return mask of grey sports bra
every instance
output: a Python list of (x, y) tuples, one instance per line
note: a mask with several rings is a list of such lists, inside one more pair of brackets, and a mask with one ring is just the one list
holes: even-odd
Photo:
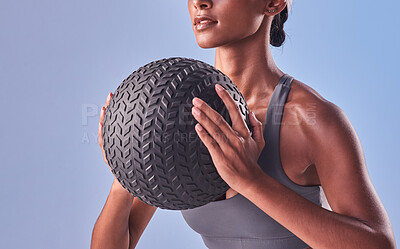
[[(188, 225), (195, 231), (200, 234), (206, 246), (212, 249), (265, 249), (269, 248), (278, 249), (308, 248), (307, 244), (301, 240), (288, 230), (273, 219), (251, 202), (239, 193), (230, 198), (211, 202), (205, 205), (191, 209), (181, 210), (181, 213)], [(283, 169), (281, 164), (279, 147), (280, 127), (284, 107), (293, 78), (287, 74), (284, 74), (275, 88), (268, 105), (264, 133), (266, 144), (258, 160), (258, 164), (262, 167), (263, 171), (283, 184), (317, 205), (330, 209), (327, 202), (321, 186), (302, 186), (293, 182), (288, 178)]]

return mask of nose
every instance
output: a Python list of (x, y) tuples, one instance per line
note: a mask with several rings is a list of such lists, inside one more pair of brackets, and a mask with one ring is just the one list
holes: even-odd
[(193, 0), (193, 4), (195, 8), (200, 10), (204, 9), (208, 9), (212, 7), (212, 1), (210, 0)]

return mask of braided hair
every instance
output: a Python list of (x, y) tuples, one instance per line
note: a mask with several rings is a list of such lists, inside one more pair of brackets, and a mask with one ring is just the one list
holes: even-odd
[(288, 12), (287, 5), (279, 14), (275, 15), (271, 25), (270, 36), (270, 44), (275, 47), (280, 47), (283, 43), (285, 40), (285, 31), (283, 30), (284, 24), (288, 18)]

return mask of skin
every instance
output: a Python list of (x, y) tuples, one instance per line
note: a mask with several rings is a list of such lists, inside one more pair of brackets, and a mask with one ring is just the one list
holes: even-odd
[(198, 45), (203, 48), (215, 48), (215, 67), (227, 75), (235, 84), (243, 95), (249, 108), (256, 116), (249, 115), (253, 138), (244, 123), (231, 96), (225, 91), (216, 91), (225, 104), (232, 119), (232, 127), (222, 117), (199, 98), (194, 98), (192, 113), (197, 121), (196, 132), (208, 149), (219, 174), (231, 188), (226, 192), (226, 199), (240, 193), (262, 210), (313, 248), (396, 248), (394, 236), (390, 221), (369, 177), (362, 147), (359, 139), (344, 111), (318, 94), (315, 90), (294, 78), (284, 109), (280, 133), (280, 155), (283, 169), (289, 178), (295, 183), (302, 186), (321, 185), (324, 191), (332, 211), (317, 206), (275, 180), (261, 170), (257, 160), (264, 145), (263, 131), (268, 104), (274, 89), (283, 73), (275, 64), (271, 54), (269, 43), (270, 28), (273, 17), (284, 9), (286, 4), (284, 0), (188, 0), (188, 8), (192, 24), (196, 15), (207, 15), (216, 20), (217, 24), (207, 29), (198, 31), (193, 24), (193, 29)]

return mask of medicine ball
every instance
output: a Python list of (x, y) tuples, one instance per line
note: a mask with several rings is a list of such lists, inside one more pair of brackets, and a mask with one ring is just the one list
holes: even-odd
[(216, 92), (214, 87), (216, 83), (221, 84), (229, 93), (235, 101), (245, 122), (250, 130), (249, 111), (244, 98), (232, 81), (224, 74), (212, 66), (202, 61), (186, 58), (175, 57), (159, 60), (149, 63), (139, 68), (125, 79), (116, 90), (105, 112), (102, 135), (105, 155), (114, 175), (125, 189), (145, 203), (164, 209), (177, 210), (188, 209), (204, 205), (215, 200), (230, 188), (218, 174), (207, 148), (198, 136), (194, 128), (197, 121), (192, 114), (192, 99), (197, 96), (219, 113), (228, 123), (232, 125), (228, 110)]

